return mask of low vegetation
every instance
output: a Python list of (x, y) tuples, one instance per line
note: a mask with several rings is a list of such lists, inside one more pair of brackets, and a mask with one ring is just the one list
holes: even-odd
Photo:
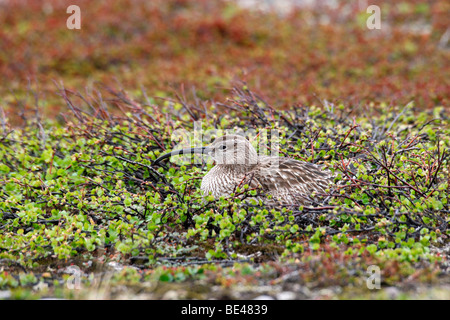
[[(181, 0), (155, 0), (77, 1), (82, 16), (81, 31), (66, 28), (68, 1), (50, 0), (42, 1), (0, 1), (0, 225), (0, 299), (47, 298), (136, 298), (164, 299), (253, 298), (264, 295), (279, 299), (320, 298), (449, 298), (449, 157), (450, 149), (448, 0), (377, 1), (381, 9), (381, 30), (368, 30), (365, 1), (322, 1), (285, 12), (242, 8), (239, 1)], [(334, 184), (323, 194), (315, 194), (313, 205), (280, 207), (254, 199), (263, 191), (242, 186), (230, 198), (214, 199), (200, 194), (200, 180), (213, 164), (209, 160), (154, 164), (153, 159), (179, 145), (179, 138), (200, 130), (206, 135), (195, 143), (204, 143), (228, 130), (243, 133), (256, 145), (266, 132), (279, 132), (280, 155), (323, 165), (336, 174)], [(370, 290), (370, 270), (380, 271), (382, 290)]]
[[(207, 105), (201, 101), (190, 103), (185, 100), (157, 102), (149, 98), (144, 100), (110, 89), (101, 101), (61, 88), (60, 93), (71, 111), (65, 115), (66, 122), (60, 125), (36, 118), (21, 130), (3, 127), (1, 139), (1, 210), (0, 261), (13, 270), (28, 272), (17, 279), (6, 271), (2, 272), (2, 286), (9, 288), (24, 283), (48, 282), (54, 278), (38, 280), (51, 268), (74, 263), (83, 270), (98, 270), (112, 262), (146, 271), (151, 277), (158, 269), (159, 281), (177, 282), (206, 277), (205, 268), (191, 266), (213, 263), (226, 266), (239, 264), (238, 272), (262, 273), (261, 268), (272, 275), (285, 264), (296, 271), (305, 283), (319, 285), (351, 283), (363, 275), (369, 265), (382, 266), (388, 281), (394, 283), (417, 272), (430, 281), (445, 266), (446, 256), (442, 247), (448, 246), (449, 226), (449, 120), (442, 108), (416, 114), (412, 103), (400, 108), (380, 108), (381, 114), (370, 119), (350, 115), (348, 106), (328, 104), (319, 107), (297, 107), (280, 111), (267, 104), (244, 85), (233, 89), (228, 104)], [(200, 120), (204, 130), (214, 129), (218, 135), (227, 130), (242, 131), (276, 128), (280, 134), (280, 154), (301, 160), (325, 165), (336, 174), (335, 183), (325, 194), (318, 194), (312, 206), (268, 206), (261, 200), (251, 199), (262, 190), (249, 190), (247, 185), (237, 189), (235, 196), (219, 199), (203, 198), (199, 188), (200, 179), (212, 163), (177, 165), (153, 165), (153, 159), (175, 145), (172, 133), (180, 128), (194, 130), (194, 122)], [(123, 111), (123, 116), (111, 115), (108, 104)], [(228, 279), (228, 286), (238, 280)], [(220, 274), (213, 280), (220, 283)]]

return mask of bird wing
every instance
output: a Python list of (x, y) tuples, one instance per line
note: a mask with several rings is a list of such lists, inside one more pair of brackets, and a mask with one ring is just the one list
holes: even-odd
[(289, 158), (275, 157), (260, 157), (260, 162), (253, 171), (255, 182), (259, 183), (263, 188), (267, 192), (275, 197), (285, 200), (291, 201), (294, 199), (304, 200), (310, 197), (313, 192), (323, 193), (328, 188), (329, 184), (333, 181), (333, 177), (330, 171), (324, 170), (321, 166)]

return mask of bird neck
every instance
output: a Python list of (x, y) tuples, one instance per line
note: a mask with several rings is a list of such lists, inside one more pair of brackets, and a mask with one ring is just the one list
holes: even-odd
[(242, 174), (246, 173), (250, 171), (254, 168), (255, 164), (217, 164), (216, 167), (220, 170), (224, 172), (226, 172), (230, 174)]

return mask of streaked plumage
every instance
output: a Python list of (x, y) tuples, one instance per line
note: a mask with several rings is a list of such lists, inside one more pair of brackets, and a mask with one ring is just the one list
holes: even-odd
[(235, 191), (237, 186), (248, 184), (250, 188), (261, 187), (264, 192), (271, 195), (275, 201), (285, 204), (308, 204), (312, 192), (323, 193), (332, 181), (332, 176), (329, 171), (323, 170), (321, 166), (300, 161), (291, 158), (267, 156), (258, 156), (256, 151), (247, 139), (241, 136), (235, 135), (227, 135), (217, 138), (209, 147), (178, 150), (164, 155), (158, 158), (155, 163), (176, 154), (189, 153), (202, 153), (210, 155), (217, 163), (202, 179), (201, 188), (204, 194), (210, 194), (215, 197), (228, 196)]

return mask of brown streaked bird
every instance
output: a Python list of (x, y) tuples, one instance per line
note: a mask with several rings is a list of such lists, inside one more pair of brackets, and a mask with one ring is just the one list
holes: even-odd
[(333, 180), (332, 174), (318, 165), (300, 161), (290, 158), (259, 155), (249, 141), (240, 135), (225, 135), (218, 138), (208, 146), (204, 147), (175, 150), (159, 157), (153, 162), (156, 164), (165, 159), (175, 155), (197, 153), (210, 155), (217, 164), (202, 178), (201, 189), (205, 195), (210, 194), (215, 198), (226, 197), (235, 192), (237, 186), (243, 186), (247, 183), (251, 189), (260, 186), (265, 193), (271, 195), (276, 202), (284, 204), (310, 204), (311, 194), (315, 192), (323, 194)]

